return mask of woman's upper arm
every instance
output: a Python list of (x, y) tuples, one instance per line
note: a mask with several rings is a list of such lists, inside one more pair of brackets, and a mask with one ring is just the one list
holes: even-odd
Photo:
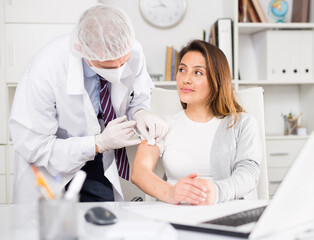
[(237, 156), (236, 163), (241, 160), (248, 160), (246, 159), (252, 160), (260, 164), (262, 155), (262, 145), (261, 140), (258, 123), (256, 119), (256, 118), (251, 115), (247, 115), (247, 116), (243, 122), (242, 127), (238, 130), (240, 130), (240, 134), (237, 145)]
[(139, 145), (136, 154), (133, 165), (133, 169), (135, 170), (138, 168), (145, 169), (153, 171), (155, 167), (159, 157), (160, 151), (158, 146), (156, 145), (148, 145), (146, 141), (144, 143), (144, 141), (140, 144)]

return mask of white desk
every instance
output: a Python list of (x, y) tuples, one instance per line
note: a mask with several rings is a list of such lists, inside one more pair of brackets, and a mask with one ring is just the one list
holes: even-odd
[[(79, 203), (78, 207), (79, 231), (79, 239), (105, 239), (106, 233), (108, 231), (119, 224), (132, 221), (150, 221), (146, 216), (148, 212), (144, 209), (157, 209), (164, 206), (167, 208), (172, 206), (159, 202), (108, 202), (106, 203)], [(39, 239), (38, 234), (38, 221), (37, 217), (36, 206), (29, 206), (5, 205), (0, 207), (0, 240), (15, 239), (29, 239), (34, 240)], [(108, 208), (118, 217), (119, 221), (115, 225), (105, 226), (95, 226), (86, 222), (83, 216), (86, 210), (93, 206), (103, 206)], [(204, 233), (177, 230), (178, 240), (226, 239), (239, 239), (237, 238), (228, 237)], [(295, 235), (303, 230), (314, 226), (314, 222), (309, 224), (302, 226), (264, 238), (262, 239), (283, 239), (287, 240), (291, 239), (295, 239)], [(156, 214), (157, 212), (152, 211), (152, 215), (159, 219), (161, 215)], [(139, 214), (142, 210), (146, 211), (144, 215)], [(170, 216), (168, 217), (172, 218), (175, 216)]]

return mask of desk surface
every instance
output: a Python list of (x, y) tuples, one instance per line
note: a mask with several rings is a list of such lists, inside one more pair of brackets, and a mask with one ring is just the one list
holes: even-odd
[[(183, 209), (178, 206), (169, 205), (159, 202), (108, 202), (104, 203), (78, 203), (78, 225), (79, 239), (104, 239), (107, 233), (115, 229), (119, 229), (120, 232), (125, 230), (124, 228), (127, 224), (131, 224), (133, 229), (133, 233), (138, 231), (142, 232), (143, 228), (138, 224), (146, 223), (150, 226), (155, 223), (148, 216), (161, 220), (162, 215), (160, 209), (166, 209), (171, 214), (178, 213)], [(38, 230), (37, 206), (33, 205), (5, 205), (0, 207), (0, 235), (2, 240), (9, 239), (30, 239), (34, 240), (39, 239)], [(108, 226), (96, 226), (86, 222), (84, 218), (84, 214), (86, 210), (94, 206), (102, 206), (111, 210), (118, 218), (118, 223)], [(222, 236), (204, 233), (176, 230), (177, 238), (179, 240), (197, 240), (222, 239), (239, 239), (235, 238)], [(287, 240), (291, 239), (295, 239), (296, 234), (314, 226), (313, 222), (304, 226), (302, 226), (264, 238), (265, 239), (283, 239)], [(147, 240), (152, 239), (167, 239), (158, 237), (154, 238), (146, 238), (142, 236), (135, 238), (129, 238), (139, 240), (143, 239)], [(190, 206), (189, 217), (193, 218), (193, 206)], [(248, 206), (247, 201), (242, 201), (241, 206)], [(168, 216), (170, 219), (176, 217), (174, 216)], [(207, 206), (202, 208), (203, 209), (211, 206)], [(181, 217), (179, 213), (177, 217)]]

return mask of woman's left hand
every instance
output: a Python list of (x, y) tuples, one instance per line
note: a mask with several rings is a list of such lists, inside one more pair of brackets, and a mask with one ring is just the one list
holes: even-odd
[(204, 202), (201, 202), (197, 205), (210, 205), (215, 203), (216, 199), (216, 191), (214, 183), (208, 180), (200, 178), (196, 179), (193, 180), (196, 181), (207, 189), (206, 190), (207, 197)]

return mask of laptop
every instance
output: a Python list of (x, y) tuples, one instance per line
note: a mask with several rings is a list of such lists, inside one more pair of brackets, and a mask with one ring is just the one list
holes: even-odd
[(179, 229), (205, 232), (245, 238), (256, 238), (296, 226), (314, 220), (314, 144), (314, 131), (308, 139), (284, 178), (278, 189), (275, 193), (273, 199), (269, 201), (267, 205), (231, 214), (215, 219), (198, 223), (193, 225), (177, 223), (171, 223), (175, 228)]

